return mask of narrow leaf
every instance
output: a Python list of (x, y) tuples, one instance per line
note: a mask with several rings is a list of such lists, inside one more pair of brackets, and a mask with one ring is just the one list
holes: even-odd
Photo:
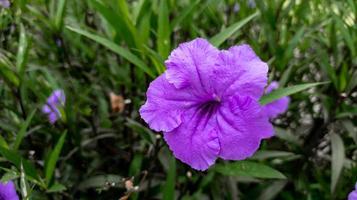
[(36, 112), (36, 110), (33, 110), (27, 118), (25, 122), (22, 123), (24, 124), (22, 124), (20, 129), (16, 136), (16, 139), (14, 143), (13, 148), (14, 151), (18, 150), (19, 146), (20, 146), (22, 141), (26, 134), (26, 132), (31, 122), (33, 117)]
[(118, 186), (123, 187), (122, 180), (123, 179), (121, 176), (115, 175), (108, 174), (104, 175), (99, 175), (91, 177), (85, 180), (78, 185), (78, 189), (81, 190), (85, 190), (89, 188), (102, 188), (107, 187), (108, 182), (109, 183), (112, 183), (116, 185), (118, 188)]
[(226, 164), (218, 164), (212, 169), (214, 170), (221, 174), (228, 176), (238, 176), (249, 177), (262, 178), (281, 179), (285, 179), (286, 177), (280, 172), (270, 167), (263, 164), (258, 163), (250, 161), (237, 161), (239, 162), (235, 162)]
[(126, 49), (121, 47), (113, 42), (105, 38), (80, 29), (75, 28), (67, 26), (68, 29), (72, 31), (82, 35), (97, 42), (102, 45), (116, 53), (135, 65), (145, 72), (150, 76), (155, 79), (155, 76), (151, 69), (147, 67), (145, 63), (135, 55), (130, 52), (130, 51)]
[(57, 30), (61, 30), (63, 25), (65, 10), (66, 0), (58, 0), (57, 10), (56, 11), (55, 22), (55, 26)]
[(170, 35), (171, 33), (169, 19), (168, 0), (160, 0), (159, 12), (158, 21), (158, 30), (157, 41), (158, 51), (161, 56), (165, 58), (168, 56), (170, 49)]
[(330, 82), (318, 82), (316, 83), (310, 83), (297, 85), (285, 88), (281, 88), (273, 91), (270, 93), (263, 96), (260, 100), (260, 104), (263, 105), (267, 104), (276, 100), (282, 97), (291, 95), (298, 92), (302, 91), (309, 88), (324, 84), (328, 83)]
[(47, 183), (48, 186), (53, 176), (56, 165), (57, 162), (61, 152), (67, 133), (65, 132), (66, 133), (62, 134), (55, 147), (53, 151), (49, 154), (49, 158), (45, 164), (45, 176)]
[(20, 24), (20, 37), (18, 49), (16, 61), (16, 67), (20, 75), (20, 78), (23, 79), (23, 75), (25, 70), (25, 66), (27, 61), (29, 49), (29, 40), (27, 36), (26, 37), (26, 32), (24, 27), (23, 24)]
[(338, 180), (342, 171), (345, 157), (344, 151), (345, 153), (345, 151), (343, 142), (340, 136), (336, 134), (332, 133), (331, 136), (332, 157), (331, 164), (331, 171), (332, 169), (331, 176), (331, 194), (333, 194), (335, 190)]
[(235, 23), (227, 28), (223, 30), (219, 33), (211, 38), (210, 41), (214, 46), (219, 47), (224, 41), (230, 37), (246, 24), (253, 19), (259, 15), (259, 13), (258, 11), (240, 21)]
[(164, 186), (163, 193), (163, 199), (175, 199), (175, 187), (176, 169), (176, 161), (174, 157), (172, 155), (170, 158), (168, 172), (166, 182)]
[(34, 179), (38, 179), (38, 176), (35, 167), (28, 161), (23, 158), (15, 152), (11, 150), (5, 148), (1, 146), (0, 147), (0, 154), (13, 164), (19, 169), (21, 168), (21, 162), (22, 164), (26, 175)]

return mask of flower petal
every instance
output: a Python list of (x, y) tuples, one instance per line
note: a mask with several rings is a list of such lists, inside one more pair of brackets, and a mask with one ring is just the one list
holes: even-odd
[[(272, 119), (277, 117), (278, 115), (283, 113), (287, 111), (289, 103), (290, 103), (290, 98), (288, 97), (283, 97), (270, 103), (264, 106), (265, 111), (269, 118)], [(279, 87), (279, 83), (276, 81), (272, 81), (266, 89), (266, 93), (270, 93), (271, 92)]]
[(12, 181), (8, 181), (10, 182), (4, 183), (0, 182), (0, 199), (13, 200), (19, 200), (19, 198), (16, 192), (16, 189), (14, 183)]
[(214, 73), (214, 77), (217, 77), (215, 82), (220, 83), (215, 85), (215, 90), (223, 96), (230, 96), (238, 90), (241, 94), (247, 95), (253, 97), (257, 99), (261, 97), (264, 91), (264, 87), (266, 86), (267, 82), (268, 65), (264, 62), (259, 59), (251, 48), (247, 45), (241, 45), (230, 48), (228, 51), (221, 51), (219, 55), (218, 63), (215, 67)]
[(220, 156), (221, 158), (231, 160), (242, 160), (253, 155), (255, 151), (259, 148), (260, 142), (262, 139), (270, 137), (273, 135), (273, 128), (267, 117), (256, 99), (246, 96), (240, 96), (236, 95), (231, 97), (229, 102), (223, 103), (217, 114), (217, 125), (219, 129), (218, 134), (221, 147)]
[(189, 165), (193, 168), (197, 170), (205, 170), (214, 163), (218, 155), (220, 150), (220, 146), (215, 125), (215, 118), (210, 116), (202, 110), (193, 108), (188, 111), (184, 113), (182, 120), (182, 124), (177, 128), (170, 132), (164, 133), (164, 138), (173, 152), (176, 158)]
[(145, 122), (149, 124), (150, 128), (156, 131), (163, 131), (167, 132), (172, 130), (180, 125), (182, 121), (181, 116), (184, 111), (195, 104), (200, 101), (199, 94), (197, 94), (188, 87), (180, 90), (174, 87), (174, 85), (169, 83), (165, 78), (166, 74), (165, 73), (161, 75), (151, 83), (146, 94), (147, 96), (147, 100), (145, 104), (141, 107), (139, 111), (141, 116)]
[(189, 86), (197, 90), (202, 90), (208, 93), (212, 90), (212, 82), (210, 81), (210, 77), (213, 71), (213, 66), (215, 65), (219, 51), (206, 40), (201, 38), (199, 38), (192, 41), (180, 44), (179, 47), (172, 51), (168, 59), (165, 63), (167, 67), (166, 77), (170, 83), (174, 84), (176, 88), (183, 88)]
[(53, 104), (57, 106), (58, 105), (64, 105), (65, 103), (65, 94), (63, 90), (59, 89), (56, 89), (58, 90), (53, 91), (49, 98), (48, 97), (47, 103), (51, 105), (53, 105)]
[(279, 115), (287, 111), (290, 100), (290, 98), (288, 97), (283, 97), (270, 103), (265, 105), (264, 108), (266, 113), (270, 119), (276, 118)]

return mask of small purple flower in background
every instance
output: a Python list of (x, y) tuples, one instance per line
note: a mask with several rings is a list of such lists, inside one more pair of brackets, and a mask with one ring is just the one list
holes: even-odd
[(357, 200), (357, 183), (356, 181), (355, 190), (352, 191), (348, 196), (348, 200)]
[(242, 160), (253, 155), (259, 147), (261, 140), (273, 136), (273, 128), (263, 108), (258, 102), (264, 91), (267, 81), (268, 66), (254, 52), (249, 45), (234, 46), (227, 50), (218, 50), (205, 39), (198, 38), (192, 41), (180, 44), (178, 48), (173, 51), (165, 63), (167, 70), (150, 84), (147, 93), (147, 101), (140, 109), (140, 115), (149, 125), (151, 129), (164, 132), (164, 138), (176, 157), (193, 168), (199, 170), (205, 170), (214, 163), (217, 158), (228, 160)]
[(255, 8), (256, 7), (256, 3), (255, 0), (248, 0), (248, 7), (251, 8)]
[(0, 6), (4, 7), (5, 8), (9, 8), (10, 6), (10, 2), (7, 0), (0, 0)]
[(65, 104), (65, 95), (63, 90), (58, 89), (58, 90), (53, 91), (52, 93), (48, 98), (46, 103), (42, 108), (42, 112), (47, 115), (50, 122), (50, 123), (54, 124), (61, 116), (60, 108), (63, 108)]
[(19, 200), (19, 198), (16, 192), (16, 189), (14, 183), (11, 181), (6, 182), (8, 183), (4, 183), (0, 182), (0, 200)]
[[(264, 108), (269, 118), (271, 119), (275, 118), (280, 114), (284, 113), (288, 109), (289, 101), (290, 103), (290, 98), (288, 97), (283, 97), (270, 103), (264, 106)], [(279, 86), (278, 82), (274, 81), (267, 86), (266, 93), (269, 93), (278, 88)]]

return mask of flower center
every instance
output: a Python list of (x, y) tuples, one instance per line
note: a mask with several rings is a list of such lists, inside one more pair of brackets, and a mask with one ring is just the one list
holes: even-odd
[(208, 100), (200, 105), (200, 112), (208, 117), (215, 113), (221, 102), (221, 101), (220, 97), (214, 94), (212, 99)]

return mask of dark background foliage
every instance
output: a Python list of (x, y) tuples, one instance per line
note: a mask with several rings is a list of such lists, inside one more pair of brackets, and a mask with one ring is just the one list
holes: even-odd
[[(23, 199), (117, 199), (121, 198), (142, 199), (345, 199), (357, 180), (357, 145), (356, 120), (357, 52), (356, 1), (318, 0), (311, 1), (295, 0), (241, 1), (229, 0), (130, 0), (15, 0), (9, 9), (0, 8), (0, 173), (3, 181), (13, 179)], [(219, 160), (216, 166), (204, 172), (198, 172), (174, 159), (159, 133), (153, 133), (138, 116), (138, 109), (145, 99), (145, 92), (150, 81), (165, 70), (163, 63), (170, 51), (180, 43), (191, 40), (197, 37), (210, 38), (212, 43), (222, 48), (244, 43), (250, 44), (256, 52), (270, 67), (269, 80), (278, 80), (282, 87), (315, 82), (329, 82), (292, 95), (288, 112), (273, 121), (276, 129), (276, 137), (263, 142), (259, 151), (247, 162), (226, 162)], [(57, 88), (63, 88), (67, 97), (63, 118), (52, 126), (40, 110), (49, 94)], [(123, 112), (113, 112), (110, 100), (111, 91), (126, 100), (117, 102), (125, 106)]]

